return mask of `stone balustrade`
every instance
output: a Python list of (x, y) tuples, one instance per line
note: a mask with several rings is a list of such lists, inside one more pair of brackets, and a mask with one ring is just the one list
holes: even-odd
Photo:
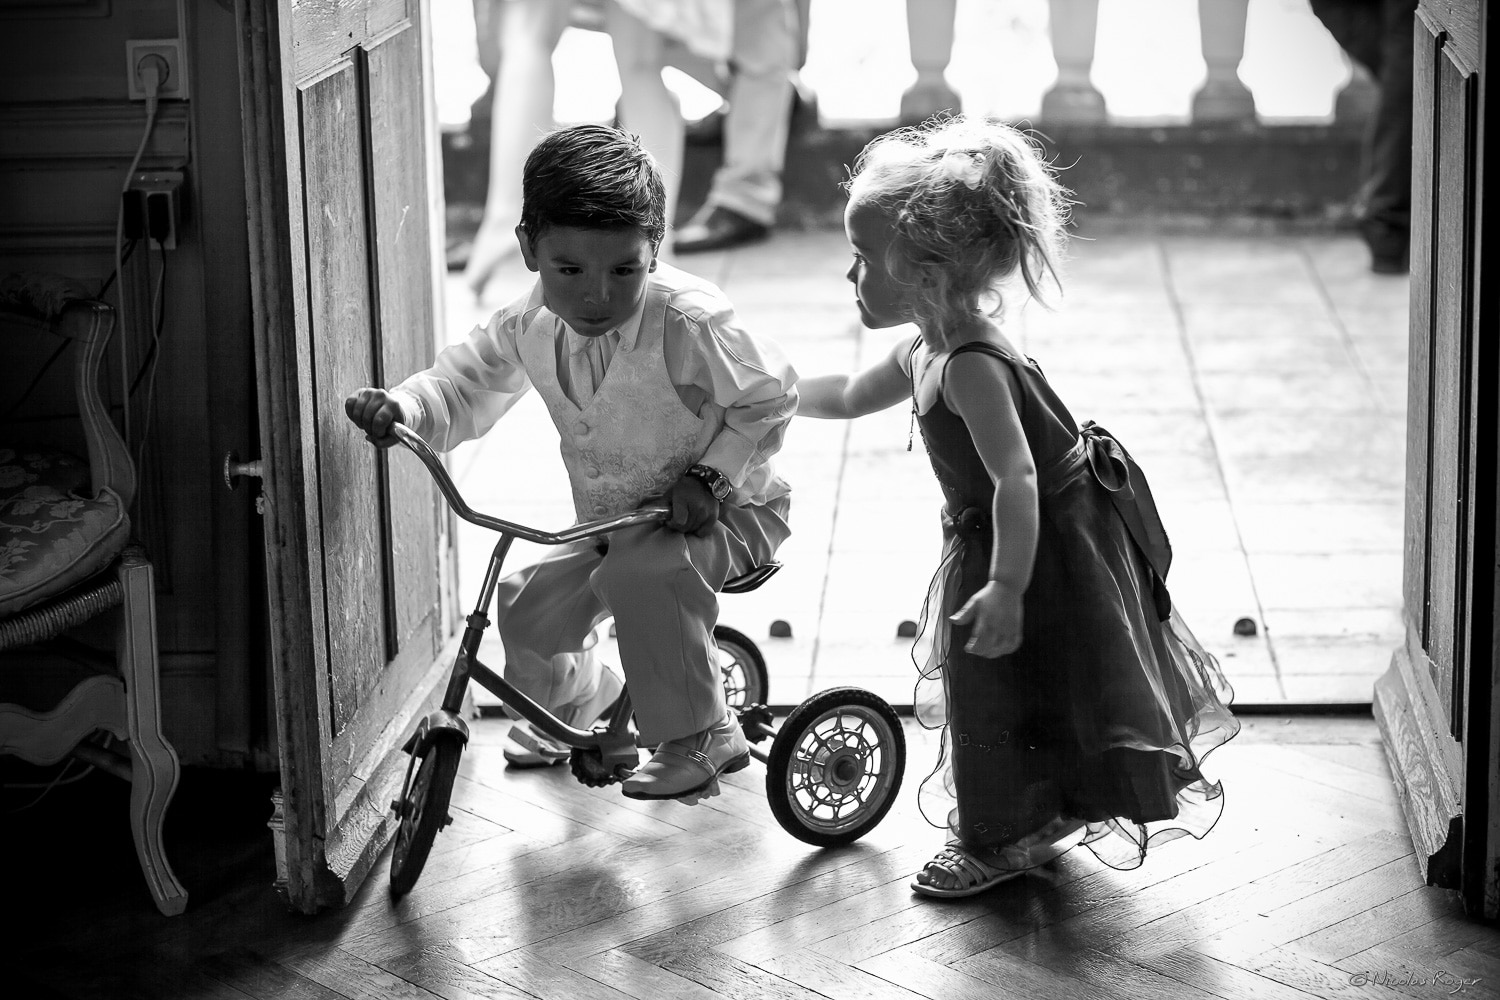
[[(1107, 100), (1091, 79), (1098, 30), (1100, 0), (1048, 0), (1049, 35), (1057, 71), (1056, 81), (1043, 95), (1038, 123), (1045, 125), (1103, 125), (1112, 123)], [(1257, 124), (1258, 118), (1255, 98), (1238, 73), (1245, 52), (1246, 28), (1250, 0), (1197, 0), (1201, 54), (1207, 73), (1190, 101), (1192, 125)], [(945, 110), (961, 110), (961, 98), (945, 77), (954, 42), (957, 0), (906, 0), (909, 53), (917, 78), (901, 96), (901, 120), (911, 123)], [(1364, 70), (1354, 67), (1350, 81), (1340, 92), (1335, 103), (1335, 121), (1356, 121), (1367, 115), (1373, 99), (1373, 85)]]

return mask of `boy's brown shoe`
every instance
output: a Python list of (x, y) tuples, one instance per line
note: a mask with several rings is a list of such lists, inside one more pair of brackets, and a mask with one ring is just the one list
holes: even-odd
[(685, 738), (662, 743), (648, 762), (637, 769), (621, 788), (625, 796), (637, 799), (677, 799), (691, 796), (704, 791), (714, 784), (720, 774), (735, 772), (747, 766), (750, 758), (748, 744), (736, 716), (730, 711), (721, 723), (709, 729)]

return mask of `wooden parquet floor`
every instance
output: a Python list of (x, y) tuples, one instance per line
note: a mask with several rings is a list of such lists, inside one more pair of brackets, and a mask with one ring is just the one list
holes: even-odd
[[(942, 841), (916, 811), (915, 786), (930, 765), (933, 737), (908, 723), (909, 768), (899, 802), (881, 826), (855, 845), (835, 850), (812, 849), (784, 833), (770, 815), (758, 763), (724, 783), (723, 794), (698, 806), (635, 802), (576, 784), (564, 771), (508, 771), (499, 753), (505, 721), (479, 721), (455, 795), (455, 824), (442, 833), (422, 880), (411, 894), (393, 905), (386, 888), (386, 859), (348, 907), (309, 918), (290, 914), (268, 886), (274, 869), (260, 796), (241, 790), (217, 811), (177, 806), (168, 846), (193, 897), (186, 915), (158, 918), (124, 848), (102, 810), (87, 831), (39, 831), (50, 815), (42, 806), (6, 821), (17, 837), (5, 935), (24, 998), (264, 998), (642, 1000), (829, 998), (833, 1000), (1156, 1000), (1500, 996), (1500, 931), (1468, 919), (1452, 894), (1422, 884), (1373, 722), (1367, 717), (1300, 719), (1254, 717), (1209, 763), (1228, 791), (1224, 818), (1208, 838), (1167, 843), (1135, 871), (1112, 871), (1081, 849), (1064, 856), (1053, 871), (1026, 876), (968, 901), (932, 901), (911, 893), (908, 878)], [(180, 801), (214, 798), (185, 787)]]

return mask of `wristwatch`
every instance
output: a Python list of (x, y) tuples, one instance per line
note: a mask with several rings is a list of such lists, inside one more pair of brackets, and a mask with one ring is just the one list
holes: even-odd
[(687, 469), (685, 474), (697, 479), (707, 487), (716, 501), (723, 502), (732, 491), (732, 484), (724, 475), (714, 468), (701, 464), (695, 464)]

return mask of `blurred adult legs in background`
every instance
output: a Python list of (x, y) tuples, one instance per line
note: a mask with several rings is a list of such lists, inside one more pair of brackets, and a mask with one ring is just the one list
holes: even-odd
[(782, 196), (782, 176), (791, 121), (794, 77), (802, 46), (797, 11), (791, 0), (734, 0), (734, 26), (728, 80), (718, 75), (714, 89), (728, 101), (724, 119), (723, 162), (715, 174), (705, 205), (676, 234), (674, 246), (679, 254), (726, 248), (764, 238), (774, 225)]
[[(792, 0), (795, 15), (794, 34), (796, 47), (793, 65), (793, 104), (791, 130), (794, 134), (805, 124), (816, 124), (817, 118), (816, 96), (800, 77), (808, 56), (809, 31), (811, 0)], [(722, 143), (727, 106), (727, 101), (699, 120), (688, 122), (686, 130), (687, 145), (718, 145)], [(695, 65), (684, 64), (674, 59), (672, 64), (723, 98), (728, 91), (728, 81), (710, 66), (705, 73)]]
[[(667, 64), (668, 37), (649, 25), (636, 14), (612, 0), (606, 12), (606, 24), (612, 43), (621, 84), (621, 95), (618, 107), (621, 126), (637, 134), (659, 163), (666, 186), (667, 225), (670, 233), (682, 175), (684, 124), (679, 104), (662, 79), (662, 70)], [(670, 234), (662, 250), (670, 249)]]
[(1311, 9), (1346, 53), (1368, 70), (1379, 86), (1379, 101), (1366, 133), (1365, 158), (1361, 188), (1356, 205), (1360, 230), (1370, 250), (1372, 270), (1381, 273), (1405, 273), (1408, 269), (1411, 185), (1413, 16), (1418, 0), (1311, 0)]
[(500, 265), (518, 249), (514, 230), (520, 219), (521, 175), (526, 156), (539, 137), (552, 128), (555, 86), (551, 57), (569, 21), (573, 0), (475, 0), (475, 14), (481, 64), (494, 78), (490, 133), (488, 191), (482, 219), (464, 273), (464, 281), (480, 296)]

